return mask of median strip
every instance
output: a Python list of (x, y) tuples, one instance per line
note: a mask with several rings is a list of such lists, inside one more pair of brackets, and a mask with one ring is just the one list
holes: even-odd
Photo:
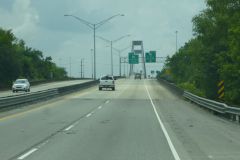
[(13, 109), (20, 106), (31, 104), (46, 100), (46, 99), (50, 99), (59, 96), (63, 96), (67, 94), (79, 91), (83, 89), (85, 89), (97, 84), (99, 82), (97, 81), (91, 81), (83, 83), (77, 84), (76, 84), (68, 86), (50, 89), (24, 94), (17, 95), (4, 97), (0, 97), (0, 109), (9, 109), (9, 108)]

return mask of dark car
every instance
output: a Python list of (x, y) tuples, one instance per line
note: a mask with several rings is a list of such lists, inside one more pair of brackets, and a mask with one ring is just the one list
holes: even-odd
[(134, 78), (137, 79), (141, 79), (141, 74), (140, 73), (136, 73)]

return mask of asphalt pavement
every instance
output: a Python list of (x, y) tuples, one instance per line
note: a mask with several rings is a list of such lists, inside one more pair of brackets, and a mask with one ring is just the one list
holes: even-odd
[(99, 91), (97, 86), (72, 94), (45, 103), (36, 107), (32, 107), (20, 109), (12, 114), (6, 113), (1, 114), (0, 121), (0, 160), (6, 160), (24, 159), (29, 160), (103, 160), (213, 160), (240, 160), (240, 126), (234, 123), (213, 115), (207, 111), (200, 108), (176, 96), (162, 86), (155, 80), (139, 80), (127, 79), (127, 80), (116, 80), (116, 91), (107, 90)]

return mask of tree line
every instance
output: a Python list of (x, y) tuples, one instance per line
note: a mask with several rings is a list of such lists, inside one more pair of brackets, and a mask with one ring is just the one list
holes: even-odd
[(172, 56), (167, 58), (165, 65), (163, 69), (158, 76), (166, 79), (175, 83), (181, 87), (197, 94), (211, 99), (218, 100), (218, 83), (223, 80), (225, 88), (225, 94), (223, 99), (221, 100), (231, 104), (240, 104), (240, 0), (206, 0), (207, 8), (193, 18), (193, 25), (194, 37), (178, 50), (179, 51)]
[(56, 79), (62, 79), (67, 77), (67, 74), (64, 68), (59, 67), (53, 62), (51, 57), (44, 57), (42, 52), (40, 51), (26, 46), (25, 41), (17, 39), (11, 30), (5, 30), (0, 27), (0, 88), (9, 87), (15, 79), (20, 78), (27, 78), (31, 81)]

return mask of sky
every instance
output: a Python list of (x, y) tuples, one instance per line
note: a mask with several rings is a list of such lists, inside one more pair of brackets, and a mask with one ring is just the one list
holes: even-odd
[[(204, 0), (50, 0), (0, 0), (0, 27), (4, 29), (11, 29), (18, 39), (23, 39), (26, 43), (26, 45), (35, 49), (41, 50), (45, 56), (51, 56), (57, 65), (65, 68), (69, 76), (80, 77), (81, 59), (83, 59), (83, 68), (85, 77), (92, 77), (93, 37), (93, 30), (75, 19), (71, 17), (64, 17), (65, 14), (71, 14), (93, 23), (97, 23), (114, 15), (119, 14), (124, 14), (124, 16), (119, 16), (107, 22), (96, 30), (96, 35), (109, 40), (115, 40), (128, 34), (132, 35), (114, 43), (113, 47), (120, 50), (127, 48), (120, 56), (126, 57), (131, 50), (130, 46), (133, 40), (139, 40), (143, 41), (144, 51), (157, 50), (157, 57), (164, 57), (173, 55), (176, 50), (176, 31), (178, 31), (178, 39), (177, 43), (178, 48), (182, 46), (193, 37), (192, 26), (192, 18), (198, 14), (206, 7)], [(110, 44), (98, 38), (96, 40), (96, 57), (97, 77), (111, 73)], [(117, 52), (114, 51), (113, 60), (114, 75), (119, 75), (119, 57)], [(163, 63), (156, 63), (154, 64), (147, 64), (147, 75), (152, 70), (162, 70)], [(129, 65), (125, 64), (125, 68), (122, 64), (122, 73), (127, 73)], [(135, 68), (136, 73), (142, 70), (141, 65), (137, 65)]]

